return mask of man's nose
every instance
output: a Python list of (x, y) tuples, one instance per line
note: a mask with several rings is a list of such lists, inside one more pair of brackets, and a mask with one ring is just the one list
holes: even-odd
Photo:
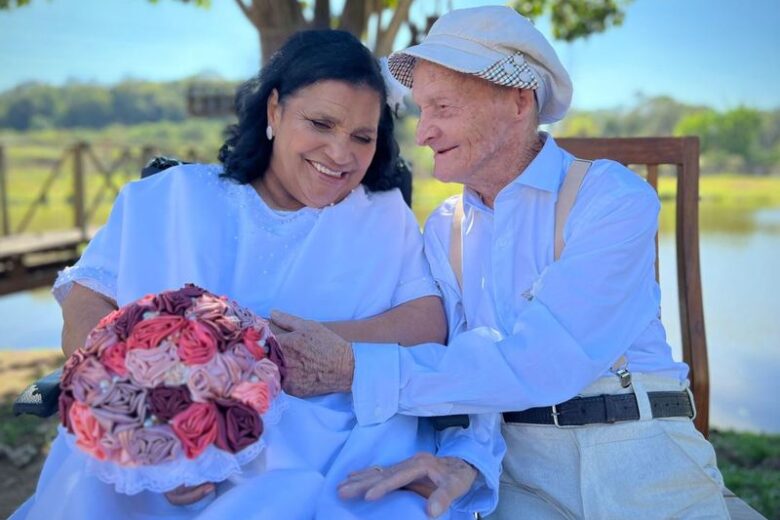
[(431, 122), (429, 117), (426, 116), (424, 112), (421, 112), (416, 131), (416, 144), (419, 146), (430, 146), (431, 142), (435, 139), (439, 132), (437, 126)]

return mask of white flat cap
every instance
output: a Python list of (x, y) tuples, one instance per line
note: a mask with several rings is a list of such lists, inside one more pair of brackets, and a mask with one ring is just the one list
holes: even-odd
[(434, 23), (425, 39), (420, 44), (392, 54), (387, 61), (390, 71), (399, 82), (408, 87), (412, 87), (414, 67), (417, 59), (423, 59), (462, 73), (471, 74), (500, 85), (517, 88), (534, 90), (539, 108), (539, 123), (551, 123), (562, 119), (570, 106), (573, 89), (570, 77), (558, 58), (552, 46), (532, 22), (509, 7), (497, 6), (480, 7), (454, 10), (442, 16)]

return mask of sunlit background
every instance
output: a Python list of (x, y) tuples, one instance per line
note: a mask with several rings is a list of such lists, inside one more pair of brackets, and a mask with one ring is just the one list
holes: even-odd
[[(780, 320), (775, 319), (780, 282), (773, 260), (780, 254), (780, 73), (780, 4), (775, 0), (732, 1), (690, 0), (638, 0), (621, 4), (623, 24), (572, 42), (553, 41), (575, 84), (574, 109), (568, 119), (550, 130), (556, 135), (608, 136), (625, 135), (702, 135), (702, 165), (701, 252), (712, 387), (711, 423), (717, 427), (760, 432), (780, 432), (780, 413), (773, 396), (780, 395)], [(258, 71), (261, 55), (258, 33), (233, 0), (213, 0), (207, 8), (171, 0), (34, 0), (28, 5), (0, 11), (0, 145), (5, 147), (11, 233), (19, 227), (59, 157), (67, 159), (66, 147), (85, 139), (104, 164), (110, 164), (123, 149), (137, 150), (152, 144), (159, 151), (213, 162), (226, 119), (191, 118), (184, 107), (187, 87), (196, 81), (232, 87)], [(0, 350), (57, 348), (61, 323), (58, 307), (46, 290), (33, 290), (0, 297)], [(671, 184), (662, 179), (665, 203), (660, 244), (663, 316), (678, 357), (680, 348), (672, 227)], [(404, 155), (412, 161), (416, 178), (415, 209), (421, 220), (445, 196), (457, 190), (430, 180), (431, 155), (413, 145), (414, 115), (398, 123)], [(72, 203), (68, 177), (62, 175), (25, 225), (25, 233), (71, 226), (72, 217), (63, 211)], [(490, 3), (458, 1), (411, 2), (409, 20), (422, 28), (427, 18), (450, 9)], [(95, 210), (92, 225), (104, 218), (113, 195), (109, 189)], [(116, 185), (138, 175), (137, 164), (117, 168)], [(392, 47), (404, 47), (413, 33), (403, 24)], [(553, 25), (548, 14), (536, 19), (540, 29), (552, 39)], [(375, 18), (365, 34), (369, 43), (376, 39)], [(345, 3), (333, 1), (330, 10), (338, 14)], [(380, 22), (387, 25), (393, 13), (388, 9)]]

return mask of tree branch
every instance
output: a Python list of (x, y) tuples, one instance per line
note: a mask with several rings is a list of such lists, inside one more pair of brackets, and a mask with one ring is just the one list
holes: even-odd
[(244, 15), (254, 24), (254, 22), (252, 16), (248, 7), (244, 4), (243, 0), (235, 0), (236, 4), (237, 4)]
[(375, 49), (376, 56), (384, 56), (390, 54), (396, 36), (403, 22), (408, 19), (410, 7), (413, 0), (398, 0), (396, 8), (390, 21), (386, 29), (381, 32), (381, 35), (377, 33), (377, 39)]

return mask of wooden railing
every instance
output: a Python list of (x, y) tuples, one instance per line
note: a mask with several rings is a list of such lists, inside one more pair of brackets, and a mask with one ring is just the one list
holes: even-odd
[[(58, 270), (78, 260), (80, 247), (90, 240), (97, 226), (101, 225), (96, 216), (101, 205), (111, 203), (124, 182), (138, 178), (143, 167), (151, 158), (162, 153), (154, 146), (144, 146), (137, 149), (122, 147), (113, 150), (114, 159), (101, 160), (91, 143), (77, 142), (63, 151), (47, 172), (30, 203), (20, 211), (21, 217), (12, 223), (11, 203), (23, 194), (13, 193), (7, 150), (0, 144), (0, 231), (0, 295), (47, 285), (52, 282)], [(33, 230), (36, 215), (54, 198), (56, 182), (63, 180), (69, 183), (68, 197), (66, 204), (70, 206), (57, 229)], [(184, 160), (195, 162), (199, 159), (193, 148), (179, 154), (167, 152)], [(94, 189), (94, 182), (100, 182), (98, 189)]]

